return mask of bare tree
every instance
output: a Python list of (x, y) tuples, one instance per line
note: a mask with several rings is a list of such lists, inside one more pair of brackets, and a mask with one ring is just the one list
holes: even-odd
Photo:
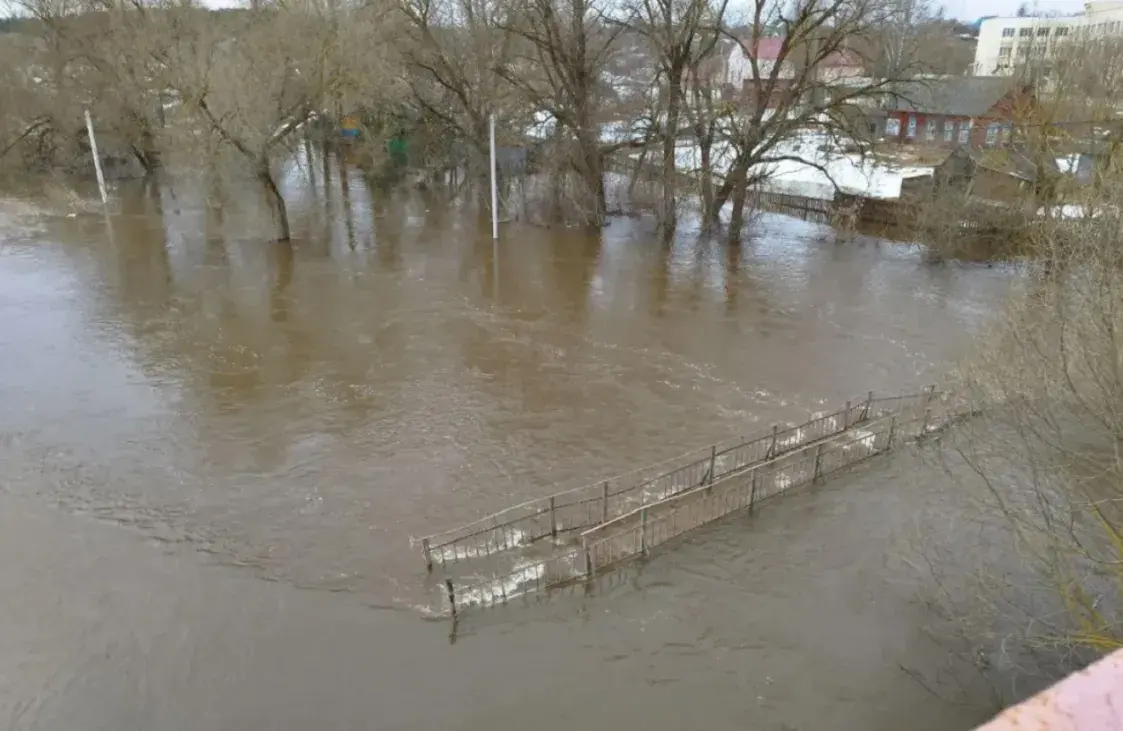
[[(827, 72), (828, 62), (842, 54), (857, 56), (856, 48), (883, 20), (885, 7), (874, 0), (799, 0), (793, 4), (779, 4), (764, 0), (755, 0), (747, 37), (732, 36), (748, 63), (741, 98), (720, 120), (720, 140), (730, 161), (706, 215), (710, 222), (716, 221), (725, 203), (732, 203), (730, 240), (739, 238), (750, 188), (767, 180), (775, 163), (793, 162), (827, 172), (822, 148), (837, 151), (848, 148), (862, 155), (869, 147), (864, 116), (859, 105), (889, 96), (895, 78), (869, 79), (860, 83), (838, 83)], [(765, 45), (775, 46), (774, 57), (764, 58)], [(773, 29), (778, 35), (766, 36), (767, 29)], [(802, 139), (810, 144), (794, 144)]]
[(511, 61), (500, 69), (502, 76), (523, 95), (534, 113), (547, 116), (554, 126), (552, 144), (566, 159), (566, 166), (576, 172), (582, 189), (579, 201), (584, 224), (600, 226), (607, 212), (604, 174), (607, 158), (620, 149), (642, 147), (646, 142), (629, 132), (632, 120), (625, 120), (625, 134), (615, 139), (601, 139), (606, 90), (602, 75), (615, 41), (624, 28), (611, 14), (611, 4), (597, 0), (531, 0), (519, 7), (505, 26), (517, 39)]
[[(1123, 217), (1123, 159), (1110, 139), (1116, 114), (1098, 79), (1091, 90), (1063, 75), (1082, 73), (1082, 64), (1112, 65), (1100, 46), (1068, 45), (1066, 64), (1038, 77), (1039, 111), (1013, 132), (1030, 153), (1048, 157), (1087, 149), (1088, 138), (1106, 137), (1091, 179), (1063, 181), (1040, 210), (1030, 210), (1034, 222), (1023, 231), (1023, 272), (1005, 308), (978, 338), (975, 352), (961, 364), (955, 376), (956, 389), (975, 416), (950, 433), (944, 443), (949, 462), (967, 466), (966, 492), (993, 544), (994, 563), (971, 568), (970, 606), (943, 595), (933, 601), (944, 607), (958, 603), (954, 616), (959, 627), (970, 629), (966, 655), (1005, 662), (1016, 674), (1047, 682), (1123, 646), (1123, 400)], [(947, 576), (946, 555), (928, 556), (932, 575)], [(1060, 111), (1076, 109), (1083, 119), (1063, 121)], [(1042, 202), (1040, 190), (1029, 191), (1032, 208)]]
[(321, 77), (321, 65), (331, 39), (329, 28), (310, 13), (284, 9), (269, 9), (247, 14), (235, 33), (219, 32), (210, 16), (201, 16), (180, 32), (177, 63), (170, 73), (169, 85), (188, 110), (196, 112), (205, 129), (242, 157), (261, 186), (277, 226), (277, 240), (286, 241), (292, 237), (286, 206), (275, 181), (272, 167), (276, 154), (294, 139), (295, 132), (323, 112), (319, 105), (340, 80)]
[(56, 92), (53, 108), (54, 124), (59, 128), (78, 128), (83, 106), (92, 110), (107, 135), (107, 143), (115, 142), (136, 159), (145, 172), (153, 172), (159, 164), (157, 133), (161, 113), (158, 63), (160, 54), (169, 42), (169, 19), (179, 8), (136, 0), (128, 3), (110, 3), (99, 0), (25, 0), (20, 6), (38, 21), (42, 46), (49, 60), (40, 66), (40, 87), (44, 95), (50, 88)]
[(964, 29), (960, 23), (944, 18), (943, 8), (934, 6), (929, 0), (888, 0), (882, 21), (872, 28), (868, 39), (864, 41), (865, 51), (871, 60), (871, 70), (874, 76), (901, 78), (908, 74), (922, 73), (946, 75), (963, 75), (973, 62), (973, 44), (959, 37)]
[(697, 153), (695, 163), (694, 178), (697, 182), (700, 209), (704, 212), (713, 210), (715, 195), (714, 154), (722, 119), (728, 108), (728, 102), (723, 101), (721, 94), (726, 77), (724, 53), (728, 50), (728, 44), (719, 41), (709, 53), (695, 58), (688, 71), (687, 96), (685, 107), (692, 142)]
[[(28, 159), (33, 158), (32, 143), (43, 138), (49, 131), (52, 123), (51, 109), (42, 88), (42, 78), (38, 72), (40, 48), (36, 38), (18, 33), (8, 33), (0, 36), (0, 161), (9, 156), (16, 157), (20, 148), (29, 150)], [(14, 165), (9, 157), (5, 162), (5, 169), (23, 168), (25, 165)]]
[(468, 146), (470, 174), (478, 179), (487, 171), (489, 115), (499, 111), (510, 95), (505, 83), (496, 71), (508, 62), (513, 36), (501, 29), (508, 13), (507, 6), (494, 0), (402, 0), (400, 10), (408, 20), (408, 32), (403, 41), (403, 53), (408, 64), (417, 72), (411, 76), (409, 83), (413, 98), (423, 113), (438, 121), (444, 129)]
[[(705, 103), (704, 92), (711, 80), (699, 78), (700, 61), (712, 57), (719, 44), (728, 0), (640, 0), (632, 11), (634, 18), (631, 25), (647, 39), (658, 64), (663, 87), (660, 91), (661, 101), (658, 129), (661, 137), (662, 198), (658, 216), (666, 236), (673, 232), (676, 222), (678, 171), (676, 161), (684, 103)], [(695, 98), (687, 99), (688, 76), (693, 72), (695, 82)]]

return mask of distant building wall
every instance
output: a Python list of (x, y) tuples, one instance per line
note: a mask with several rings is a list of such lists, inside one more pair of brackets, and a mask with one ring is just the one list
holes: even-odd
[(1086, 6), (1096, 6), (1081, 15), (1065, 17), (1002, 17), (986, 19), (981, 23), (972, 74), (981, 76), (1008, 75), (1031, 60), (1046, 59), (1068, 41), (1112, 37), (1123, 37), (1123, 2), (1088, 2)]

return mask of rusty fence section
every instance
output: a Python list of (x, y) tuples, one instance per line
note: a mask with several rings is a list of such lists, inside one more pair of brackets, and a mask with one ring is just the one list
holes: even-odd
[(547, 556), (519, 558), (511, 570), (489, 578), (456, 583), (450, 577), (443, 583), (448, 609), (453, 616), (471, 609), (493, 607), (552, 588), (589, 580), (624, 562), (647, 555), (656, 546), (736, 512), (752, 509), (763, 501), (797, 487), (821, 481), (833, 473), (951, 424), (955, 412), (949, 399), (930, 389), (918, 395), (868, 400), (869, 409), (863, 403), (864, 419), (856, 408), (832, 416), (855, 419), (847, 429), (786, 449), (777, 447), (777, 453), (718, 478), (639, 505), (579, 532), (569, 541), (559, 542)]
[(769, 431), (750, 437), (741, 437), (683, 454), (673, 459), (614, 477), (519, 504), (455, 529), (421, 538), (420, 544), (428, 571), (525, 547), (547, 538), (555, 541), (575, 536), (588, 529), (612, 520), (637, 508), (741, 472), (760, 462), (800, 448), (804, 445), (834, 436), (879, 416), (928, 401), (936, 394), (934, 385), (919, 393), (880, 397), (869, 391), (865, 398), (847, 402), (843, 408), (792, 427), (775, 426)]

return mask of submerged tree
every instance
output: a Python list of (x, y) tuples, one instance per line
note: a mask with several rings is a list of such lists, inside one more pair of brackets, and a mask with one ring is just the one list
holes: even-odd
[(402, 41), (402, 51), (406, 62), (413, 71), (408, 80), (413, 99), (423, 113), (436, 121), (447, 133), (464, 142), (469, 154), (467, 161), (472, 179), (486, 176), (489, 144), (489, 117), (503, 108), (508, 100), (507, 85), (496, 71), (508, 63), (513, 36), (500, 28), (508, 17), (507, 5), (493, 0), (402, 0), (400, 10), (407, 20), (407, 33)]
[[(640, 0), (632, 11), (631, 25), (645, 37), (659, 68), (660, 100), (657, 127), (661, 143), (662, 197), (658, 213), (665, 235), (673, 232), (676, 223), (678, 166), (676, 155), (683, 125), (684, 106), (705, 103), (704, 90), (710, 88), (713, 79), (701, 79), (703, 61), (714, 58), (720, 48), (721, 33), (729, 0)], [(695, 93), (692, 99), (687, 97), (686, 90), (693, 85)], [(692, 74), (694, 84), (689, 83)]]
[(168, 82), (189, 113), (195, 112), (207, 131), (239, 155), (261, 187), (274, 218), (278, 240), (286, 241), (292, 238), (287, 209), (274, 177), (273, 166), (277, 152), (291, 145), (297, 131), (322, 113), (321, 102), (339, 80), (320, 76), (321, 66), (331, 40), (327, 25), (311, 14), (281, 8), (247, 14), (234, 33), (220, 32), (211, 16), (196, 17), (188, 27), (182, 28), (178, 38), (177, 61)]
[[(742, 91), (720, 121), (720, 140), (730, 161), (706, 215), (709, 221), (716, 221), (723, 206), (731, 204), (730, 240), (739, 238), (750, 190), (771, 177), (777, 164), (789, 162), (826, 172), (830, 156), (846, 151), (861, 156), (870, 146), (863, 104), (875, 104), (891, 94), (895, 79), (839, 76), (838, 66), (860, 69), (869, 63), (856, 49), (884, 20), (885, 6), (875, 0), (799, 0), (791, 5), (755, 0), (746, 36), (731, 36), (741, 52)], [(767, 34), (771, 27), (778, 35)]]
[(618, 150), (644, 144), (629, 134), (606, 140), (602, 135), (607, 93), (603, 73), (617, 38), (625, 28), (612, 17), (614, 7), (600, 0), (531, 0), (517, 7), (504, 27), (516, 37), (511, 61), (499, 70), (502, 76), (523, 95), (527, 105), (536, 115), (545, 116), (553, 125), (553, 149), (564, 156), (567, 167), (576, 172), (582, 193), (575, 202), (583, 209), (578, 213), (585, 223), (600, 226), (607, 212), (605, 172), (607, 158)]

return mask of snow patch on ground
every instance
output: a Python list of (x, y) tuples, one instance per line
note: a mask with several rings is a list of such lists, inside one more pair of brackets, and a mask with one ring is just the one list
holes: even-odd
[[(773, 162), (762, 164), (757, 172), (767, 173), (769, 177), (764, 187), (770, 190), (826, 199), (835, 197), (835, 182), (843, 192), (875, 198), (896, 198), (900, 196), (902, 180), (933, 173), (931, 166), (898, 165), (866, 159), (857, 154), (841, 152), (832, 140), (821, 134), (808, 133), (775, 146), (767, 155)], [(695, 143), (683, 143), (677, 147), (676, 163), (683, 171), (696, 172), (701, 169), (701, 151)], [(735, 154), (728, 144), (716, 144), (711, 152), (711, 167), (718, 176), (727, 173), (734, 160)]]

